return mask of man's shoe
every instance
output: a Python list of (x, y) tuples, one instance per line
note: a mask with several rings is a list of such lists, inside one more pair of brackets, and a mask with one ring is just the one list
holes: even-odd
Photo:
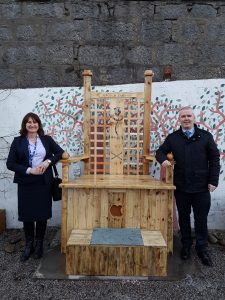
[(31, 255), (34, 251), (33, 242), (33, 240), (30, 240), (26, 242), (25, 248), (20, 258), (20, 261), (23, 262), (27, 261)]
[(190, 258), (190, 248), (186, 247), (183, 247), (181, 250), (181, 251), (180, 255), (181, 259), (186, 260)]
[(213, 266), (213, 264), (210, 256), (208, 252), (206, 251), (198, 251), (197, 254), (201, 261), (203, 265), (209, 266)]
[(35, 259), (40, 259), (43, 255), (43, 239), (41, 240), (37, 240), (36, 243), (35, 249), (33, 257)]

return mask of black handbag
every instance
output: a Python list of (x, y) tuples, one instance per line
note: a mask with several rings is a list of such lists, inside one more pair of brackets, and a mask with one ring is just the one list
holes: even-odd
[(55, 165), (52, 166), (54, 173), (53, 171), (54, 175), (52, 186), (52, 197), (53, 201), (60, 201), (62, 198), (62, 190), (59, 186), (59, 185), (62, 181), (62, 180), (59, 176), (57, 169)]

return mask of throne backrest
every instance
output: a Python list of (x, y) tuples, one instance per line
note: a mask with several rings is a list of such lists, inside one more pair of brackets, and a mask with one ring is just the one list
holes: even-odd
[(149, 154), (150, 132), (150, 104), (152, 77), (152, 71), (147, 71), (145, 83), (145, 92), (134, 92), (130, 93), (116, 92), (95, 92), (91, 91), (91, 71), (84, 71), (84, 93), (85, 97), (84, 104), (84, 138), (85, 154), (89, 153), (89, 161), (86, 162), (86, 174), (122, 174), (126, 175), (141, 174), (148, 174), (149, 165), (145, 158)]

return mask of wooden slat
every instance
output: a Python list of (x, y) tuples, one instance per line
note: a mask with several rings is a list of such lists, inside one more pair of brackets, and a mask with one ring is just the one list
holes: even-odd
[[(89, 154), (90, 152), (90, 144), (89, 140), (90, 130), (90, 114), (91, 94), (91, 84), (92, 72), (89, 70), (85, 70), (82, 75), (83, 75), (84, 95), (84, 101), (83, 106), (84, 118), (85, 122), (83, 124), (84, 147), (84, 152), (85, 154)], [(84, 166), (84, 174), (88, 174), (89, 172), (89, 164), (88, 160), (86, 160)]]
[[(115, 99), (111, 99), (110, 108), (110, 120), (111, 124), (110, 129), (110, 174), (123, 174), (123, 138), (124, 130), (123, 126), (124, 122), (123, 118), (124, 116), (124, 110), (123, 101), (119, 100), (115, 101)], [(117, 114), (118, 110), (119, 112), (117, 116)]]
[[(152, 80), (153, 72), (149, 70), (148, 69), (145, 73), (144, 97), (145, 101), (144, 108), (144, 131), (143, 150), (143, 155), (150, 155), (150, 130), (151, 124), (150, 126), (151, 121), (150, 117), (151, 105), (151, 92)], [(143, 174), (149, 174), (149, 165), (147, 161), (144, 161), (143, 172)]]
[(121, 228), (125, 227), (126, 209), (125, 210), (126, 197), (126, 193), (124, 192), (119, 192), (113, 191), (115, 192), (110, 191), (108, 195), (108, 226), (106, 227), (113, 228)]
[(158, 230), (153, 231), (145, 230), (141, 230), (141, 233), (143, 241), (145, 246), (158, 247), (166, 247), (166, 243), (161, 232), (162, 231), (156, 231)]
[(89, 159), (89, 154), (87, 155), (82, 155), (74, 157), (71, 157), (67, 159), (63, 159), (59, 161), (64, 164), (69, 163), (75, 163), (80, 161)]
[(74, 226), (74, 220), (76, 220), (74, 214), (76, 211), (76, 207), (73, 205), (75, 204), (74, 199), (74, 191), (73, 189), (69, 189), (68, 192), (67, 209), (67, 210), (69, 213), (67, 215), (67, 231), (66, 229), (67, 240), (70, 235), (72, 230), (73, 230)]
[(173, 193), (172, 191), (168, 191), (168, 196), (169, 194), (168, 201), (168, 213), (167, 236), (167, 240), (168, 252), (171, 253), (173, 252), (173, 201), (174, 201), (173, 197)]
[(68, 193), (68, 189), (62, 189), (62, 193), (61, 210), (61, 252), (64, 253), (66, 252), (67, 234), (67, 205)]
[(142, 92), (93, 92), (92, 90), (91, 94), (91, 98), (93, 99), (98, 98), (108, 98), (112, 99), (114, 98), (125, 99), (123, 98), (128, 99), (132, 98), (143, 99), (144, 97), (144, 93)]

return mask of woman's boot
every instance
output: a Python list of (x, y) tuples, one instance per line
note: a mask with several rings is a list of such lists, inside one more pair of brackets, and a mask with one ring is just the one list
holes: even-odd
[(34, 222), (23, 222), (23, 226), (25, 237), (26, 245), (25, 243), (25, 248), (20, 258), (21, 261), (24, 262), (29, 259), (29, 258), (34, 251), (34, 245), (33, 247), (34, 237)]
[(47, 224), (47, 220), (43, 220), (45, 221), (36, 221), (36, 238), (35, 251), (33, 257), (36, 259), (40, 259), (43, 255), (43, 243), (46, 230)]
[(26, 240), (25, 248), (20, 258), (21, 261), (24, 262), (29, 259), (29, 258), (34, 251), (33, 241), (34, 243), (34, 241), (32, 237), (30, 237), (27, 239)]
[(35, 250), (34, 253), (33, 258), (36, 259), (40, 259), (43, 255), (43, 240), (36, 240)]

